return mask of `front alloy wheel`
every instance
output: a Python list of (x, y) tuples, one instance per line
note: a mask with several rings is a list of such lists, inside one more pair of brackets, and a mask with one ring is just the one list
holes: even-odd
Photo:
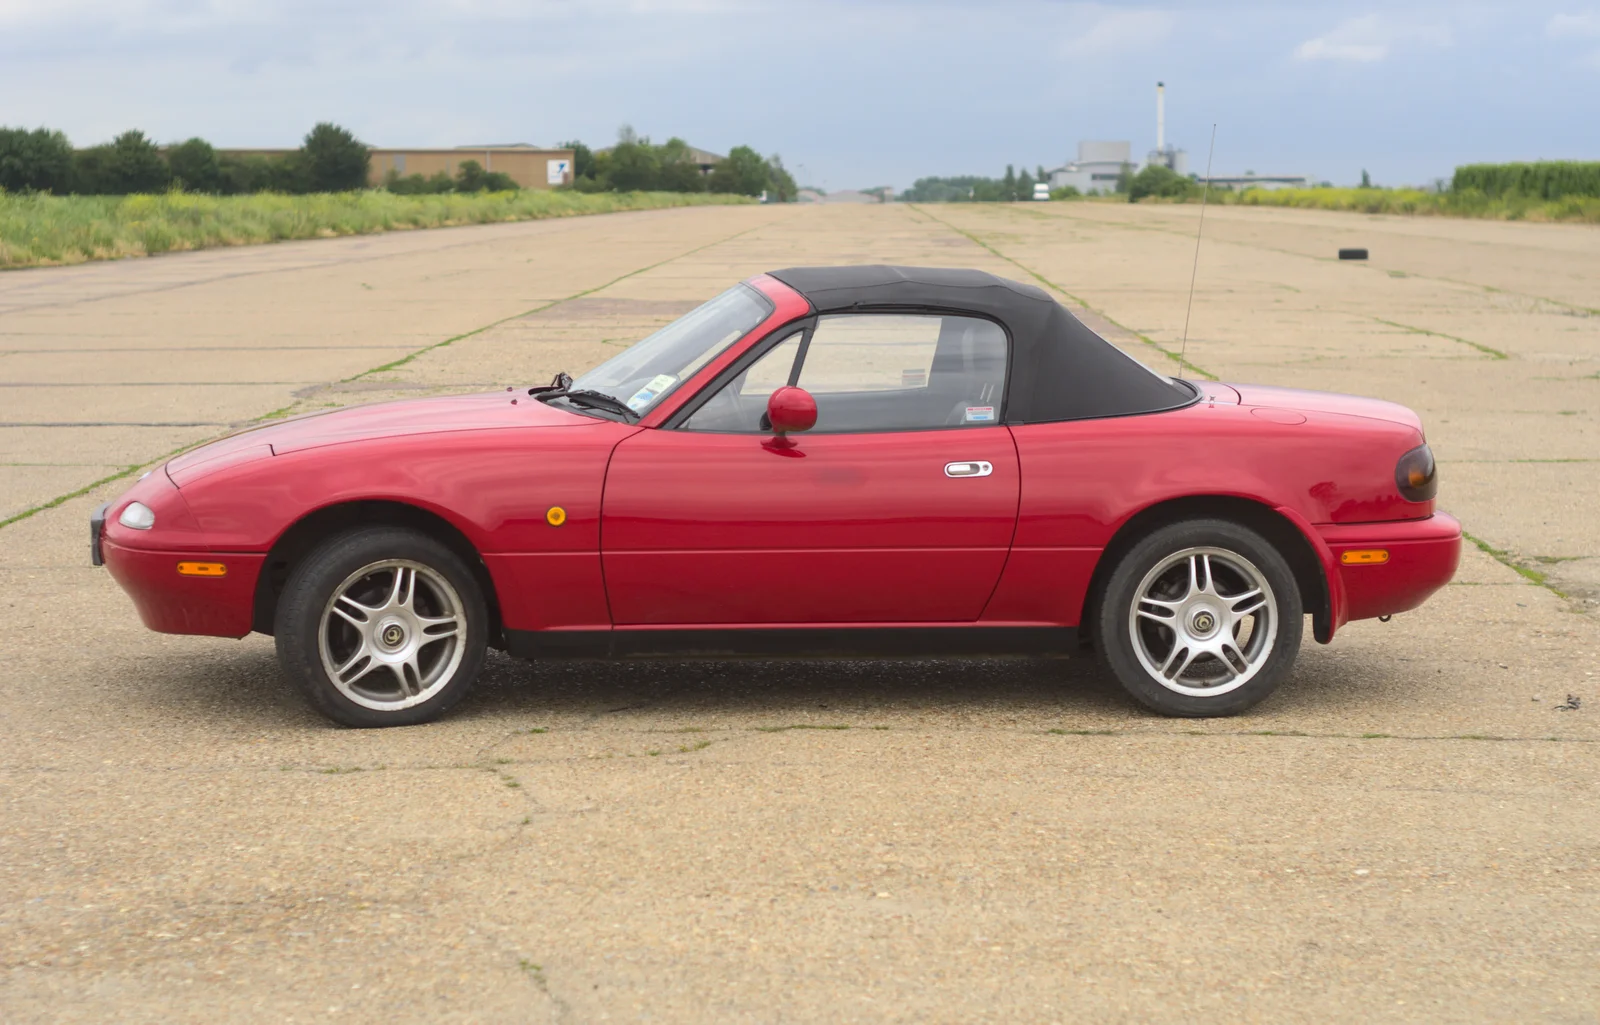
[(427, 535), (394, 526), (356, 529), (330, 538), (296, 565), (279, 600), (274, 628), (281, 665), (319, 710), (339, 723), (361, 727), (415, 724), (438, 717), (455, 704), (477, 676), (485, 659), (488, 622), (486, 603), (474, 574), (454, 552)]
[(1169, 715), (1198, 717), (1236, 714), (1262, 700), (1283, 681), (1297, 656), (1303, 620), (1300, 595), (1293, 573), (1276, 547), (1252, 530), (1224, 520), (1196, 520), (1161, 527), (1135, 545), (1117, 565), (1106, 588), (1098, 623), (1099, 648), (1111, 669), (1131, 695), (1151, 709)]
[(319, 629), (319, 650), (324, 671), (341, 694), (358, 705), (380, 711), (398, 710), (426, 702), (451, 680), (463, 657), (462, 631), (464, 615), (460, 596), (440, 573), (416, 561), (391, 559), (379, 561), (355, 570), (337, 587), (324, 608)]

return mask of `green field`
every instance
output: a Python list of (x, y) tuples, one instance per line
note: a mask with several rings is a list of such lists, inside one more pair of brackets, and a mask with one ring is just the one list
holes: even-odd
[[(1356, 212), (1558, 222), (1600, 223), (1600, 197), (1571, 195), (1556, 200), (1520, 195), (1489, 196), (1475, 189), (1441, 192), (1429, 192), (1415, 189), (1355, 188), (1319, 188), (1270, 190), (1255, 188), (1240, 192), (1212, 191), (1208, 202), (1230, 205), (1273, 206)], [(1183, 202), (1199, 202), (1198, 194), (1183, 198)]]
[(0, 269), (67, 264), (196, 249), (445, 226), (505, 222), (635, 210), (754, 202), (744, 196), (697, 193), (633, 192), (584, 194), (564, 191), (537, 191), (409, 196), (372, 190), (292, 196), (277, 194), (219, 196), (173, 193), (153, 195), (93, 196), (0, 193)]

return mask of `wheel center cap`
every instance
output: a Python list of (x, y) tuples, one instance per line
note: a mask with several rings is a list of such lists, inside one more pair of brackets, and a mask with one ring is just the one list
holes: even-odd
[(1216, 631), (1218, 624), (1218, 617), (1211, 609), (1201, 608), (1191, 614), (1189, 624), (1192, 633), (1200, 637), (1206, 637)]
[(407, 631), (401, 623), (391, 621), (381, 626), (378, 632), (378, 639), (381, 645), (388, 649), (393, 650), (402, 646), (407, 641)]

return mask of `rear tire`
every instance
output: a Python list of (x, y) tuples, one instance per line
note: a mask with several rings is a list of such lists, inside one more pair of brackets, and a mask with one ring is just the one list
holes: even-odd
[(455, 553), (432, 538), (410, 529), (382, 526), (355, 529), (329, 538), (304, 558), (290, 574), (275, 613), (275, 636), (280, 665), (319, 712), (348, 727), (377, 727), (418, 724), (439, 717), (456, 704), (479, 675), (486, 655), (488, 620), (486, 601), (472, 572)]
[(1301, 598), (1292, 569), (1272, 544), (1252, 530), (1227, 520), (1207, 519), (1181, 522), (1157, 529), (1137, 543), (1121, 558), (1109, 580), (1095, 626), (1097, 646), (1109, 669), (1128, 692), (1145, 707), (1167, 716), (1206, 717), (1236, 715), (1269, 696), (1289, 674), (1298, 654), (1303, 626)]

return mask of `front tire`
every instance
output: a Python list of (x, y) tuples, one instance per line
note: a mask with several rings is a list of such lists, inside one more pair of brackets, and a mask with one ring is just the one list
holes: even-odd
[(419, 724), (437, 718), (456, 704), (479, 675), (486, 655), (488, 620), (486, 602), (474, 575), (456, 554), (429, 536), (407, 529), (387, 526), (355, 529), (332, 537), (309, 554), (291, 573), (276, 609), (275, 634), (280, 665), (319, 711), (340, 724), (357, 728)]
[(1190, 520), (1159, 528), (1134, 545), (1118, 563), (1108, 583), (1096, 626), (1099, 650), (1118, 681), (1139, 703), (1160, 714), (1182, 717), (1228, 716), (1244, 711), (1270, 695), (1288, 675), (1298, 654), (1303, 626), (1301, 598), (1293, 572), (1277, 548), (1254, 531), (1226, 520)]

